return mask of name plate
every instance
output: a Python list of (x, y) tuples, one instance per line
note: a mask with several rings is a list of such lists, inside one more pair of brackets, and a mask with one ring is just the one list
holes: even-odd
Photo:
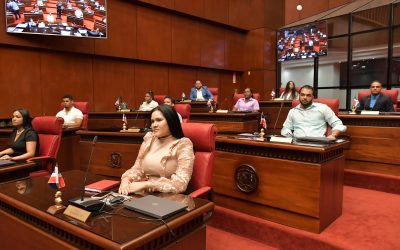
[(70, 217), (80, 221), (82, 222), (86, 222), (86, 221), (91, 214), (91, 212), (87, 211), (77, 207), (70, 205), (69, 205), (64, 212), (64, 214)]
[(361, 115), (379, 115), (379, 111), (374, 111), (366, 110), (362, 110), (361, 113)]
[(281, 98), (274, 98), (273, 101), (283, 101), (285, 99)]
[(217, 113), (228, 113), (228, 110), (224, 110), (220, 109), (215, 112)]
[(270, 142), (275, 142), (288, 143), (292, 143), (293, 138), (289, 137), (282, 137), (276, 136), (272, 136), (270, 140)]

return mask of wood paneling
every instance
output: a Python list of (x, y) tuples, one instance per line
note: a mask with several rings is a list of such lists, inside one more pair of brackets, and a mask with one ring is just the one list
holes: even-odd
[[(75, 100), (84, 100), (93, 103), (93, 92), (92, 57), (83, 55), (77, 56), (73, 54), (64, 54), (49, 52), (43, 52), (41, 55), (41, 66), (42, 98), (43, 113), (47, 115), (55, 115), (59, 110), (61, 99), (64, 94), (72, 94)], [(88, 109), (92, 110), (90, 104)]]
[(139, 0), (142, 2), (149, 3), (157, 6), (173, 9), (174, 5), (174, 0)]
[(107, 39), (95, 39), (95, 53), (99, 55), (104, 55), (127, 58), (134, 58), (137, 56), (136, 45), (136, 31), (137, 27), (136, 16), (136, 6), (131, 2), (123, 0), (116, 0), (112, 1), (108, 1), (108, 18), (107, 29), (108, 35)]
[(259, 69), (263, 68), (264, 64), (264, 45), (265, 33), (263, 28), (259, 29), (258, 29), (250, 31), (247, 36), (246, 39), (245, 52), (246, 50), (245, 57), (245, 64), (247, 69)]
[(28, 109), (33, 116), (40, 115), (41, 113), (41, 101), (42, 97), (41, 93), (40, 72), (40, 68), (36, 66), (40, 65), (40, 56), (38, 52), (26, 50), (27, 49), (7, 48), (0, 47), (0, 92), (2, 96), (0, 99), (0, 117), (11, 117), (12, 113), (15, 109), (23, 107)]
[(42, 37), (41, 48), (49, 49), (54, 50), (74, 52), (86, 54), (93, 54), (94, 52), (94, 39), (90, 39), (71, 37), (45, 36), (47, 37)]
[(285, 1), (267, 0), (265, 0), (265, 5), (264, 7), (265, 9), (264, 16), (265, 14), (264, 27), (276, 30), (280, 28), (285, 25)]
[(176, 16), (172, 18), (172, 62), (175, 63), (182, 64), (199, 66), (201, 62), (201, 36), (198, 21), (193, 20)]
[(211, 0), (204, 0), (204, 17), (208, 19), (214, 20), (223, 23), (228, 23), (229, 21), (229, 0), (217, 0), (219, 1)]
[(297, 0), (285, 0), (285, 23), (286, 25), (297, 21), (300, 19), (300, 15), (299, 11), (296, 10), (296, 6), (298, 5), (299, 1)]
[(301, 19), (320, 13), (324, 11), (328, 10), (329, 5), (328, 4), (329, 0), (320, 1), (310, 0), (301, 0), (300, 3), (303, 7), (302, 12), (301, 10), (299, 14), (300, 19)]
[[(219, 88), (220, 84), (220, 74), (218, 71), (205, 69), (199, 69), (197, 75), (197, 80), (201, 80), (203, 83), (203, 85), (205, 85), (209, 87), (215, 87)], [(192, 88), (194, 85), (194, 81), (192, 84)]]
[(219, 107), (222, 109), (232, 109), (233, 105), (234, 105), (232, 100), (235, 89), (238, 89), (240, 86), (240, 77), (237, 73), (236, 76), (237, 83), (233, 83), (233, 73), (229, 72), (221, 72), (220, 75), (220, 86), (219, 91), (220, 95), (219, 102)]
[(193, 0), (189, 1), (185, 0), (174, 0), (175, 4), (174, 3), (175, 10), (193, 15), (198, 16), (204, 16), (204, 0)]
[(264, 54), (263, 52), (264, 58), (264, 67), (265, 69), (274, 70), (276, 69), (276, 56), (277, 58), (276, 52), (276, 32), (277, 31), (266, 28), (264, 30)]
[(328, 1), (329, 5), (329, 8), (334, 8), (338, 6), (343, 5), (354, 1), (352, 0), (330, 0)]
[(154, 64), (136, 64), (135, 67), (135, 78), (134, 76), (135, 82), (135, 108), (138, 108), (139, 106), (144, 100), (145, 93), (151, 89), (155, 95), (169, 94), (168, 85), (168, 67)]
[(229, 0), (229, 24), (235, 26), (247, 29), (255, 29), (259, 28), (264, 27), (264, 0)]
[(93, 91), (93, 97), (94, 101), (93, 106), (93, 110), (98, 111), (114, 111), (114, 104), (117, 98), (121, 96), (123, 101), (127, 103), (130, 108), (134, 103), (135, 98), (134, 91), (134, 63), (125, 61), (102, 59), (99, 58), (94, 60), (93, 71), (94, 84)]
[(264, 92), (262, 95), (263, 98), (269, 100), (271, 91), (276, 88), (276, 71), (274, 70), (264, 70)]
[(181, 98), (182, 94), (183, 91), (188, 98), (190, 94), (190, 90), (194, 85), (195, 80), (196, 82), (197, 76), (197, 72), (195, 69), (182, 67), (171, 67), (169, 70), (169, 90), (168, 94), (174, 97), (175, 98)]
[(233, 31), (229, 30), (225, 30), (225, 42), (226, 40), (225, 49), (225, 68), (227, 68), (241, 71), (245, 69), (244, 61), (245, 47), (246, 38), (246, 34)]
[[(252, 89), (254, 94), (255, 93), (260, 93), (263, 98), (265, 96), (264, 83), (264, 70), (252, 70), (251, 72), (250, 70), (250, 75), (247, 73), (244, 74), (243, 79), (244, 84), (242, 85), (243, 89), (247, 87), (253, 88)], [(238, 91), (240, 92), (244, 91), (242, 90), (243, 91)]]
[(224, 66), (225, 60), (224, 56), (225, 52), (225, 40), (224, 29), (219, 27), (212, 26), (204, 24), (200, 24), (201, 40), (201, 66), (213, 68), (223, 68)]
[(164, 62), (171, 62), (171, 15), (166, 13), (142, 7), (137, 7), (137, 54), (139, 59)]

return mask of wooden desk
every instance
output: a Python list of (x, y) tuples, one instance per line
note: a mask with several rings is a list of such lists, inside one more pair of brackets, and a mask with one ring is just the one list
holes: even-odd
[[(120, 131), (123, 125), (122, 120), (123, 112), (89, 112), (88, 117), (88, 130), (99, 131)], [(126, 116), (127, 120), (128, 126), (129, 127), (135, 126), (140, 128), (149, 127), (151, 126), (150, 119), (150, 112), (136, 111), (131, 112), (124, 112)]]
[(182, 104), (189, 104), (191, 107), (191, 113), (205, 113), (209, 111), (210, 109), (210, 108), (207, 103), (207, 101), (194, 101), (188, 102), (190, 101), (185, 101), (177, 100), (177, 103)]
[(394, 116), (380, 115), (376, 116), (366, 115), (358, 115), (340, 114), (338, 116), (347, 127), (346, 134), (351, 137), (351, 145), (348, 150), (345, 151), (346, 161), (346, 168), (370, 172), (381, 173), (395, 175), (400, 175), (400, 116)]
[(0, 183), (7, 182), (12, 180), (16, 180), (21, 178), (25, 178), (30, 175), (29, 174), (29, 173), (34, 171), (35, 169), (35, 163), (20, 162), (15, 165), (0, 167)]
[[(86, 223), (79, 222), (62, 214), (52, 215), (45, 212), (49, 206), (53, 204), (55, 191), (47, 185), (48, 178), (38, 177), (25, 180), (31, 183), (30, 193), (18, 194), (15, 182), (5, 184), (0, 186), (0, 237), (3, 249), (64, 249), (158, 249), (162, 248), (175, 249), (205, 249), (205, 225), (213, 210), (213, 203), (200, 199), (195, 199), (181, 195), (169, 198), (174, 199), (178, 198), (189, 205), (190, 211), (184, 211), (165, 220), (169, 228), (176, 234), (177, 238), (172, 237), (168, 229), (163, 223), (147, 221), (139, 218), (128, 218), (118, 215), (102, 214), (88, 219)], [(82, 187), (83, 171), (69, 171), (62, 173), (66, 182), (66, 187), (62, 189), (64, 204), (67, 205), (67, 200), (78, 196)], [(123, 213), (130, 217), (150, 217), (124, 209), (119, 205), (111, 212), (119, 214)], [(88, 184), (104, 178), (103, 177), (92, 175), (88, 175)]]
[[(267, 124), (269, 133), (273, 133), (280, 134), (280, 132), (283, 126), (283, 124), (287, 117), (288, 113), (291, 108), (292, 101), (260, 101), (259, 104), (260, 108), (260, 112), (263, 112), (266, 116)], [(280, 108), (281, 110), (278, 121), (276, 122), (276, 121), (278, 117), (278, 115)], [(275, 123), (276, 123), (275, 131), (273, 131), (273, 130)]]
[(124, 172), (133, 166), (139, 151), (140, 146), (143, 141), (144, 133), (107, 132), (95, 131), (86, 131), (82, 130), (77, 132), (81, 139), (79, 143), (80, 161), (80, 169), (85, 170), (88, 164), (90, 152), (92, 147), (92, 141), (95, 135), (99, 137), (92, 158), (90, 170), (93, 173), (116, 177), (121, 177)]
[(43, 12), (35, 13), (27, 12), (22, 13), (24, 14), (24, 18), (26, 22), (29, 22), (30, 18), (31, 19), (36, 22), (42, 20), (44, 20), (43, 16)]
[[(216, 143), (216, 156), (213, 180), (214, 195), (216, 204), (222, 206), (279, 223), (317, 233), (321, 232), (342, 214), (344, 157), (343, 148), (349, 142), (322, 147), (316, 147), (290, 144), (263, 142), (247, 140), (241, 140), (234, 136), (217, 136)], [(239, 187), (248, 191), (254, 190), (248, 193), (241, 191)]]
[(212, 123), (216, 125), (218, 133), (229, 132), (233, 132), (237, 133), (244, 132), (248, 132), (252, 133), (258, 131), (259, 118), (258, 120), (259, 113), (234, 113), (191, 113), (190, 118), (190, 122), (208, 123)]

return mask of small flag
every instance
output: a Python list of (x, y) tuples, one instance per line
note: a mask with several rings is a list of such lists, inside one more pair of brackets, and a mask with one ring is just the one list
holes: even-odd
[(58, 170), (58, 166), (56, 165), (53, 172), (50, 177), (48, 183), (50, 186), (51, 187), (55, 189), (59, 189), (65, 187), (65, 183), (63, 178), (61, 174)]
[(275, 98), (276, 93), (275, 92), (273, 88), (271, 92), (271, 97), (274, 98)]
[(357, 108), (359, 104), (359, 100), (355, 97), (353, 99), (353, 108), (357, 109), (355, 108)]
[(126, 125), (127, 123), (127, 118), (124, 112), (123, 115), (122, 120)]
[(117, 106), (119, 106), (120, 104), (121, 99), (120, 101), (121, 97), (118, 97), (117, 100), (116, 100), (114, 105)]
[(266, 119), (264, 114), (262, 113), (261, 115), (260, 124), (262, 128), (266, 129), (267, 128), (267, 124)]

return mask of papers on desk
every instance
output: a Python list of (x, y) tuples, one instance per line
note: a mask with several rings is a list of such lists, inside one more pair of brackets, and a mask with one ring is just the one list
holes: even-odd
[(61, 24), (66, 27), (68, 26), (68, 24), (64, 22)]
[(15, 27), (20, 28), (26, 28), (28, 24), (26, 23), (20, 23)]
[(38, 28), (45, 28), (45, 23), (44, 22), (40, 22), (38, 25)]
[(361, 115), (379, 115), (379, 111), (374, 111), (366, 110), (362, 110), (361, 113)]
[(215, 112), (218, 113), (228, 113), (228, 110), (225, 110), (219, 109)]
[(71, 32), (70, 31), (66, 31), (62, 30), (61, 33), (61, 35), (66, 36), (70, 36), (71, 34)]
[(290, 143), (288, 144), (292, 143), (293, 139), (292, 137), (288, 137), (276, 136), (272, 136), (270, 140), (270, 142), (275, 142), (286, 143)]
[(78, 29), (78, 32), (83, 35), (86, 35), (87, 34), (87, 30), (85, 29)]
[(237, 135), (242, 136), (251, 136), (249, 137), (256, 136), (254, 134), (250, 133), (242, 133)]
[(75, 32), (74, 35), (77, 36), (82, 36), (79, 32)]
[(23, 32), (23, 29), (19, 28), (16, 28), (12, 31), (15, 32)]
[(7, 32), (14, 32), (15, 28), (16, 27), (7, 27)]

